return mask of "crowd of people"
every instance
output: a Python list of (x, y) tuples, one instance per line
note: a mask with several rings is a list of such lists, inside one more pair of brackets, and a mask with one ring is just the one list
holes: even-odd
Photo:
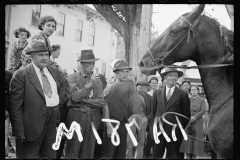
[[(44, 158), (59, 159), (63, 156), (68, 159), (96, 158), (119, 159), (163, 158), (194, 159), (198, 156), (204, 156), (204, 146), (207, 134), (208, 112), (209, 108), (206, 99), (199, 95), (200, 91), (198, 85), (193, 85), (188, 81), (183, 81), (181, 85), (176, 82), (184, 73), (174, 68), (165, 68), (165, 72), (161, 73), (162, 81), (159, 85), (158, 77), (151, 77), (149, 81), (145, 80), (139, 81), (135, 84), (129, 77), (131, 68), (126, 61), (122, 60), (117, 61), (114, 65), (113, 71), (115, 74), (114, 80), (111, 84), (107, 84), (106, 78), (102, 75), (97, 75), (93, 74), (95, 63), (100, 58), (96, 58), (92, 50), (81, 50), (81, 55), (78, 60), (80, 66), (80, 70), (68, 75), (54, 60), (60, 55), (61, 48), (60, 45), (50, 45), (49, 37), (56, 31), (57, 21), (51, 16), (46, 16), (41, 18), (38, 29), (42, 31), (33, 36), (29, 42), (26, 40), (31, 37), (31, 33), (26, 29), (21, 27), (15, 30), (13, 35), (20, 40), (12, 44), (9, 69), (5, 71), (5, 154), (8, 155), (10, 142), (8, 137), (10, 124), (12, 128), (12, 134), (16, 139), (16, 157), (21, 159), (24, 158)], [(70, 139), (63, 135), (58, 150), (54, 150), (52, 146), (56, 141), (57, 129), (61, 123), (65, 123), (67, 130), (75, 122), (80, 125), (83, 141), (79, 142), (79, 136), (75, 131)], [(162, 115), (168, 112), (174, 112), (183, 115), (189, 119), (179, 118), (180, 122), (188, 136), (188, 140), (183, 140), (183, 135), (178, 125), (176, 128), (176, 142), (172, 137), (172, 126), (162, 122)], [(118, 145), (114, 144), (111, 138), (114, 133), (114, 127), (118, 127), (117, 132), (121, 141)], [(158, 123), (157, 130), (164, 134), (156, 135), (160, 142), (156, 144), (153, 131), (153, 126)], [(175, 115), (169, 115), (165, 117), (167, 121), (174, 124), (178, 124), (178, 120)], [(137, 142), (136, 146), (125, 124), (136, 122), (130, 129)], [(95, 127), (99, 136), (102, 141), (102, 145), (97, 143), (94, 128)], [(5, 56), (9, 45), (9, 40), (5, 33)], [(120, 123), (102, 122), (102, 119), (109, 119)], [(170, 142), (166, 139), (166, 135), (170, 138)]]

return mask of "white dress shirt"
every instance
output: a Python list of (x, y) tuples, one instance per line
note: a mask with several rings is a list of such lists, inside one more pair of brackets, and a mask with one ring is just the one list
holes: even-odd
[[(50, 99), (43, 91), (45, 98), (46, 102), (46, 106), (49, 107), (53, 107), (59, 104), (59, 97), (57, 89), (57, 85), (54, 79), (51, 74), (48, 70), (47, 67), (44, 67), (43, 70), (45, 75), (46, 75), (51, 86), (52, 91), (52, 95)], [(41, 71), (40, 73), (40, 68), (39, 68), (32, 62), (34, 68), (39, 80), (42, 87), (43, 88), (42, 82)]]
[(166, 96), (166, 98), (169, 91), (169, 89), (171, 89), (171, 93), (170, 91), (171, 95), (170, 97), (171, 97), (174, 91), (175, 87), (174, 85), (172, 88), (167, 87), (166, 85), (166, 94), (165, 92)]
[(150, 96), (154, 96), (153, 95), (154, 90), (152, 88), (151, 90), (146, 93), (149, 94)]

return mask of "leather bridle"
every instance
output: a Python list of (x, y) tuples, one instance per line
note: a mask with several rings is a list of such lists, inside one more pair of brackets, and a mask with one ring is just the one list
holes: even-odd
[[(193, 32), (193, 37), (195, 37), (194, 27), (196, 26), (199, 21), (200, 17), (200, 16), (195, 20), (193, 24), (188, 21), (187, 19), (182, 16), (179, 17), (181, 18), (186, 22), (189, 24), (189, 28), (188, 31), (183, 37), (171, 50), (166, 52), (163, 56), (162, 58), (156, 57), (158, 58), (154, 58), (150, 48), (148, 44), (149, 52), (149, 53), (153, 61), (152, 64), (153, 66), (158, 68), (155, 63), (156, 60), (161, 60), (159, 61), (163, 62), (164, 58), (168, 55), (183, 41), (188, 34), (187, 43), (189, 43), (189, 42), (191, 31)], [(162, 65), (164, 64), (162, 63), (161, 63)]]
[(187, 35), (187, 43), (189, 43), (190, 35), (192, 30), (193, 36), (194, 38), (195, 36), (195, 31), (194, 29), (198, 23), (200, 18), (200, 16), (195, 20), (193, 24), (187, 20), (187, 19), (182, 16), (179, 17), (184, 20), (184, 21), (188, 23), (189, 27), (188, 31), (178, 43), (170, 50), (165, 53), (162, 58), (156, 57), (158, 58), (154, 58), (150, 48), (148, 44), (148, 47), (150, 56), (152, 59), (152, 66), (154, 66), (154, 68), (159, 68), (155, 62), (158, 60), (159, 61), (161, 61), (161, 66), (159, 67), (167, 67), (182, 68), (187, 69), (194, 68), (198, 69), (196, 68), (204, 68), (219, 67), (232, 65), (234, 64), (221, 64), (205, 65), (200, 65), (191, 67), (183, 66), (167, 66), (163, 64), (163, 62), (164, 58), (170, 54), (185, 38)]

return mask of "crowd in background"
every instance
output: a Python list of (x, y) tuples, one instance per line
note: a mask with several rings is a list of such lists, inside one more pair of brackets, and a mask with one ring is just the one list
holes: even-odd
[[(158, 77), (152, 77), (147, 81), (138, 81), (136, 84), (128, 78), (131, 68), (124, 60), (120, 60), (114, 64), (113, 72), (116, 74), (111, 84), (108, 84), (104, 75), (97, 75), (93, 74), (94, 62), (100, 59), (95, 57), (92, 50), (82, 50), (78, 61), (81, 67), (78, 71), (68, 75), (65, 69), (62, 69), (54, 60), (59, 57), (61, 50), (61, 45), (51, 45), (49, 39), (56, 29), (57, 23), (55, 19), (51, 16), (46, 16), (41, 18), (39, 25), (40, 32), (28, 40), (32, 34), (26, 29), (21, 27), (15, 30), (14, 34), (18, 41), (12, 43), (8, 41), (8, 37), (5, 34), (5, 57), (9, 44), (12, 45), (9, 70), (5, 70), (5, 103), (5, 149), (6, 157), (10, 152), (14, 152), (9, 139), (9, 128), (12, 128), (12, 136), (16, 137), (16, 154), (17, 158), (125, 158), (133, 159), (150, 158), (181, 158), (194, 159), (198, 156), (203, 157), (205, 153), (211, 152), (213, 159), (215, 155), (211, 149), (206, 149), (206, 145), (210, 148), (207, 135), (208, 117), (209, 106), (205, 97), (200, 94), (200, 90), (197, 85), (193, 85), (188, 81), (183, 81), (181, 85), (176, 81), (183, 75), (180, 71), (172, 69), (167, 69), (161, 74), (162, 80), (160, 84)], [(168, 143), (161, 134), (159, 137), (161, 144), (156, 144), (153, 134), (153, 126), (155, 121), (159, 123), (161, 115), (168, 109), (189, 117), (189, 121), (180, 119), (188, 136), (188, 141), (183, 140), (180, 131), (176, 131), (178, 140), (177, 143)], [(63, 136), (58, 151), (53, 150), (52, 145), (55, 142), (57, 129), (60, 123), (64, 123), (68, 129), (74, 121), (80, 124), (83, 141), (79, 142), (77, 134), (74, 132), (73, 136), (70, 140)], [(117, 124), (111, 123), (102, 123), (101, 118), (105, 118), (120, 121), (118, 133), (122, 142), (117, 146), (113, 145), (111, 140), (112, 128)], [(139, 145), (134, 146), (131, 138), (126, 129), (125, 124), (132, 122), (133, 118), (139, 126), (132, 126), (131, 130)], [(92, 128), (93, 124), (102, 140), (102, 144), (97, 144)], [(167, 134), (171, 131), (164, 125)], [(163, 102), (167, 105), (163, 108)], [(167, 120), (172, 121), (171, 117)], [(169, 105), (173, 105), (171, 109)]]

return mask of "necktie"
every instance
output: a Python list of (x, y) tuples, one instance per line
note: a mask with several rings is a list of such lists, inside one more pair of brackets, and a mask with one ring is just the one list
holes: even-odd
[(167, 101), (170, 99), (171, 95), (171, 88), (169, 89), (166, 99), (167, 97)]
[(46, 75), (44, 73), (43, 69), (40, 69), (41, 76), (42, 78), (43, 90), (46, 95), (47, 95), (50, 99), (52, 95), (52, 91), (51, 86)]

